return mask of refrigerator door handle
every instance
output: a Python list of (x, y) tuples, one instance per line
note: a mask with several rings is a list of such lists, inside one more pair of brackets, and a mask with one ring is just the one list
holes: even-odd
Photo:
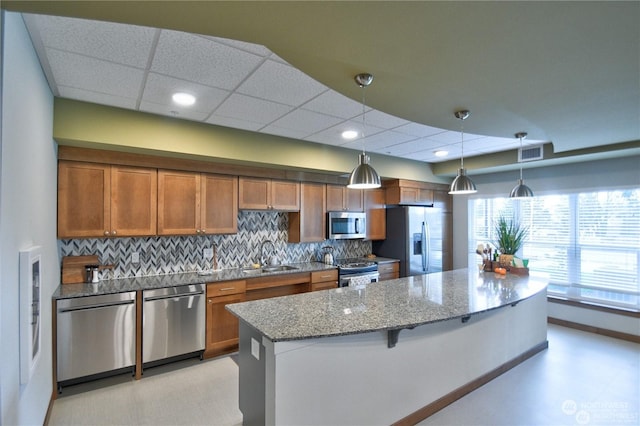
[(424, 238), (425, 246), (424, 254), (426, 261), (426, 271), (430, 270), (430, 238), (430, 233), (429, 226), (428, 222), (425, 222), (425, 240)]
[(427, 264), (427, 260), (428, 258), (426, 249), (427, 247), (426, 236), (427, 238), (427, 231), (426, 224), (423, 220), (422, 225), (422, 231), (421, 240), (422, 248), (421, 252), (422, 260), (422, 265), (423, 271), (427, 271), (428, 266)]

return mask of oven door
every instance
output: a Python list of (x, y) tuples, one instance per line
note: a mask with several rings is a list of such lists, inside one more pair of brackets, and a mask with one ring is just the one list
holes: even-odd
[(377, 282), (379, 279), (379, 272), (365, 272), (355, 274), (341, 275), (339, 278), (339, 287), (356, 287), (367, 284), (371, 282)]

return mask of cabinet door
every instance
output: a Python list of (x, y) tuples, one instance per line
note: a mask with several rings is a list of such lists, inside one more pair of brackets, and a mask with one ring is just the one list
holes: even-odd
[(350, 189), (345, 186), (335, 185), (327, 185), (327, 211), (364, 211), (363, 194), (363, 190), (359, 189)]
[(290, 211), (300, 211), (300, 183), (296, 182), (272, 180), (271, 183), (271, 199), (270, 208), (277, 210)]
[(60, 161), (58, 172), (58, 238), (102, 237), (109, 234), (110, 226), (110, 166), (101, 164)]
[(364, 211), (363, 193), (363, 189), (351, 189), (344, 187), (344, 206), (345, 210), (350, 211)]
[(368, 240), (382, 240), (386, 239), (386, 218), (385, 195), (386, 191), (383, 189), (373, 189), (364, 191), (366, 218), (366, 224), (367, 228), (366, 235)]
[(228, 234), (237, 233), (238, 203), (238, 178), (234, 176), (226, 176), (201, 174), (201, 223), (200, 228), (202, 233), (211, 234)]
[(191, 235), (200, 233), (200, 173), (158, 170), (158, 235)]
[(146, 236), (155, 235), (157, 230), (157, 170), (131, 167), (111, 166), (111, 236)]
[(326, 185), (326, 205), (327, 211), (342, 211), (344, 208), (344, 187), (335, 185)]
[(289, 213), (289, 242), (323, 242), (326, 238), (326, 215), (325, 188), (325, 184), (301, 183), (301, 191), (300, 212)]
[(240, 177), (239, 180), (239, 209), (258, 210), (263, 210), (268, 209), (271, 203), (271, 181), (267, 179), (255, 179)]
[(239, 325), (237, 317), (236, 317), (225, 309), (226, 305), (232, 303), (239, 303), (245, 301), (245, 293), (216, 297), (211, 297), (207, 299), (206, 321), (206, 339), (205, 356), (213, 356), (237, 350), (238, 344), (238, 329)]

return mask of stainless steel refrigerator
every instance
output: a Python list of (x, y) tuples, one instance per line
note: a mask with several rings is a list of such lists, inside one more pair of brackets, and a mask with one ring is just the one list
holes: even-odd
[(437, 208), (414, 206), (387, 207), (386, 214), (386, 240), (376, 241), (372, 244), (373, 253), (382, 257), (400, 259), (400, 277), (425, 274), (443, 271), (443, 215), (441, 210)]

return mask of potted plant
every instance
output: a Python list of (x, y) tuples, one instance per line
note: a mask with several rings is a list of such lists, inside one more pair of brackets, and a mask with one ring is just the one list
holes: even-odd
[(495, 226), (496, 240), (495, 244), (501, 254), (499, 259), (499, 263), (504, 266), (511, 266), (513, 258), (517, 251), (521, 248), (528, 233), (528, 229), (526, 227), (522, 227), (519, 223), (513, 220), (507, 220), (504, 216), (500, 216)]

